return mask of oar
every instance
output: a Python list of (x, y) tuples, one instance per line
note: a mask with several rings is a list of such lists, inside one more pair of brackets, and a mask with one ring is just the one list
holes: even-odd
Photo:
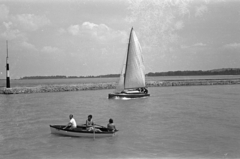
[(96, 124), (93, 125), (99, 126), (103, 128), (107, 128), (106, 127)]
[(95, 139), (95, 128), (93, 124), (93, 131), (94, 141)]

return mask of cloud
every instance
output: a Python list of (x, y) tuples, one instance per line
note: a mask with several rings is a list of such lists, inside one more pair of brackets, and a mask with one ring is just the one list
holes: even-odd
[(93, 29), (94, 27), (98, 27), (98, 25), (93, 23), (88, 22), (84, 22), (82, 25), (83, 28), (89, 29)]
[(8, 31), (11, 27), (12, 25), (12, 22), (3, 22), (3, 24)]
[(101, 40), (102, 42), (107, 41), (111, 41), (117, 39), (119, 40), (119, 38), (121, 42), (126, 41), (124, 40), (128, 37), (127, 36), (126, 32), (122, 31), (116, 30), (111, 29), (111, 28), (104, 24), (96, 24), (89, 22), (84, 22), (82, 25), (82, 27), (83, 31), (89, 34), (94, 38), (98, 40)]
[(61, 50), (61, 49), (54, 47), (50, 46), (47, 46), (43, 47), (41, 51), (43, 52), (50, 53), (60, 52)]
[(206, 5), (202, 5), (196, 8), (195, 17), (200, 17), (206, 12), (207, 12), (208, 9)]
[(201, 43), (197, 43), (192, 46), (199, 47), (206, 46), (206, 44)]
[(227, 44), (223, 46), (224, 48), (229, 49), (240, 49), (240, 43), (230, 43), (232, 44)]
[(181, 50), (182, 49), (185, 49), (197, 47), (202, 47), (207, 46), (207, 44), (201, 43), (196, 43), (194, 44), (189, 46), (185, 45), (180, 45)]
[(50, 24), (50, 20), (44, 16), (39, 16), (32, 14), (21, 14), (19, 15), (13, 16), (12, 19), (13, 24), (17, 25), (16, 26), (16, 27), (20, 27), (26, 31), (35, 31), (41, 27), (45, 26)]
[(80, 32), (80, 26), (78, 25), (71, 25), (71, 26), (67, 28), (69, 29), (67, 29), (70, 34), (74, 35), (78, 35)]
[(181, 50), (182, 49), (186, 49), (190, 47), (186, 45), (185, 45), (180, 45)]
[(9, 10), (7, 7), (7, 5), (6, 7), (3, 3), (1, 6), (0, 4), (0, 21), (3, 21), (7, 19), (8, 18)]
[[(121, 31), (112, 29), (105, 24), (97, 24), (89, 22), (83, 22), (82, 25), (72, 25), (67, 28), (67, 32), (74, 36), (79, 36), (80, 34), (82, 38), (83, 37), (90, 39), (99, 41), (100, 43), (109, 42), (114, 41), (112, 40), (117, 40), (121, 42), (125, 42), (127, 38), (128, 35), (127, 34), (125, 31)], [(64, 33), (64, 29), (59, 29), (59, 32)]]
[(4, 25), (5, 30), (2, 30), (1, 37), (5, 39), (9, 39), (9, 40), (18, 38), (19, 37), (23, 37), (24, 35), (17, 29), (12, 29), (13, 25), (13, 23), (11, 22), (3, 22), (3, 27)]
[(63, 34), (67, 32), (64, 28), (59, 28), (58, 31), (60, 34)]
[(21, 45), (22, 47), (30, 50), (37, 51), (37, 48), (32, 44), (25, 41), (21, 43)]
[(175, 24), (175, 28), (176, 30), (180, 30), (183, 29), (184, 25), (183, 21), (177, 21)]
[(83, 28), (88, 29), (94, 30), (105, 31), (110, 31), (110, 29), (107, 25), (103, 24), (98, 25), (93, 23), (88, 22), (84, 22), (82, 25)]
[(0, 37), (2, 38), (12, 40), (10, 39), (15, 39), (19, 38), (26, 39), (27, 34), (26, 33), (30, 31), (35, 31), (42, 27), (50, 24), (50, 20), (44, 16), (39, 16), (32, 14), (16, 14), (18, 15), (9, 14), (10, 11), (9, 11), (8, 7), (3, 4), (1, 5), (0, 6)]

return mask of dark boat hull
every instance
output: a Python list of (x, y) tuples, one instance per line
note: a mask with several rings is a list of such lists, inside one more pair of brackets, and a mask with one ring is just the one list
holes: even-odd
[(63, 135), (63, 136), (80, 137), (95, 137), (93, 138), (98, 137), (111, 137), (115, 135), (117, 131), (113, 132), (110, 132), (106, 129), (108, 128), (102, 127), (95, 127), (101, 130), (103, 132), (99, 132), (87, 131), (85, 126), (78, 126), (76, 129), (72, 130), (66, 129), (62, 129), (66, 126), (62, 125), (50, 125), (50, 129), (52, 134)]
[(110, 93), (108, 96), (109, 99), (120, 98), (140, 98), (150, 96), (150, 94), (142, 93)]

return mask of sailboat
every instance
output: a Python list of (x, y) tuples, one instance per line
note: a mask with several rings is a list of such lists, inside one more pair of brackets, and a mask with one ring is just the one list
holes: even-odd
[(150, 96), (147, 89), (146, 90), (145, 78), (143, 60), (142, 53), (142, 49), (135, 32), (132, 27), (130, 33), (128, 47), (127, 53), (120, 76), (118, 84), (114, 92), (109, 94), (107, 98), (138, 98), (143, 97)]

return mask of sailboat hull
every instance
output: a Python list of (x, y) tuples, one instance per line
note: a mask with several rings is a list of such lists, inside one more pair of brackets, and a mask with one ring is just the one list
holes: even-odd
[(140, 98), (150, 96), (150, 94), (142, 93), (128, 93), (130, 94), (126, 93), (110, 93), (108, 96), (109, 99), (120, 98)]

